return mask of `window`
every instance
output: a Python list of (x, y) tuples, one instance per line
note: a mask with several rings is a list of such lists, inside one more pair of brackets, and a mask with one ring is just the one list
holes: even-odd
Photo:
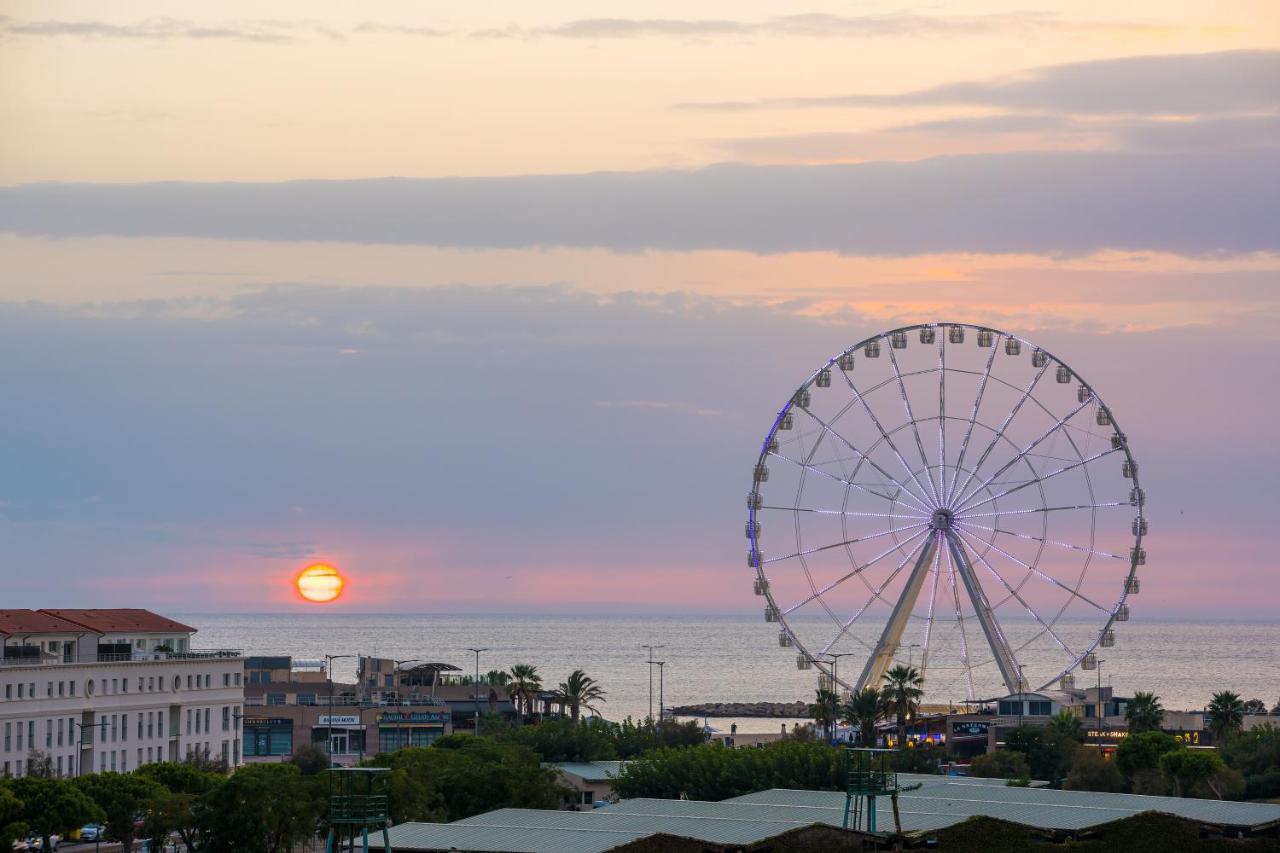
[(1021, 714), (1022, 704), (1020, 701), (1005, 700), (1000, 700), (998, 704), (998, 713), (1003, 716), (1015, 716)]
[(230, 707), (225, 706), (221, 709), (222, 723), (222, 730), (227, 732), (230, 728)]
[(229, 687), (230, 685), (231, 675), (228, 671), (227, 673), (223, 673), (223, 687)]
[(192, 689), (193, 685), (193, 676), (189, 674), (187, 676), (186, 683), (187, 689)]
[(206, 707), (204, 710), (204, 730), (206, 733), (210, 731), (210, 719), (211, 709)]
[(139, 766), (143, 764), (143, 751), (140, 746), (137, 750), (137, 757), (136, 766)]
[(53, 694), (53, 681), (46, 682), (46, 694), (47, 698), (52, 698)]
[(51, 748), (53, 744), (53, 719), (46, 719), (46, 723), (45, 744), (46, 748)]
[(186, 711), (186, 732), (189, 736), (192, 732), (192, 711), (189, 707)]
[(582, 791), (580, 800), (582, 805), (592, 805), (594, 801), (594, 793), (590, 791)]
[(106, 763), (107, 757), (105, 752), (101, 752), (99, 755), (99, 772), (105, 772), (106, 768)]
[(58, 777), (63, 777), (63, 760), (64, 760), (62, 756), (58, 756), (56, 760), (57, 766), (57, 773)]
[(158, 736), (163, 737), (165, 733), (164, 717), (163, 712), (156, 712), (157, 734)]
[(58, 687), (58, 693), (59, 697), (65, 696), (65, 682), (59, 680)]
[(69, 690), (70, 696), (75, 697), (76, 695), (76, 681), (71, 681)]
[(234, 674), (234, 685), (238, 687), (242, 685), (242, 674), (238, 672)]
[(17, 684), (18, 689), (17, 694), (17, 698), (20, 699), (24, 698), (24, 684), (22, 683)]
[(7, 752), (11, 751), (11, 732), (12, 722), (6, 722), (4, 728), (4, 751)]
[(23, 750), (23, 725), (21, 721), (19, 721), (16, 726), (17, 732), (17, 736), (16, 743), (17, 751), (22, 752)]
[(128, 733), (128, 723), (127, 714), (121, 714), (120, 717), (121, 741), (127, 741)]
[(148, 712), (147, 717), (147, 737), (150, 738), (154, 736), (154, 723), (153, 712)]
[(316, 693), (298, 693), (296, 696), (296, 704), (312, 706), (316, 704)]
[(1052, 703), (1049, 701), (1034, 700), (1029, 702), (1029, 715), (1036, 716), (1048, 716), (1052, 714), (1051, 707)]
[(137, 740), (143, 740), (143, 731), (144, 721), (143, 716), (140, 711), (137, 716)]
[(117, 753), (113, 749), (110, 753), (110, 769), (115, 772), (117, 768)]
[(8, 700), (12, 699), (13, 688), (13, 684), (5, 684), (5, 699)]
[(267, 705), (282, 705), (286, 704), (286, 694), (282, 693), (268, 693), (266, 696), (266, 701)]

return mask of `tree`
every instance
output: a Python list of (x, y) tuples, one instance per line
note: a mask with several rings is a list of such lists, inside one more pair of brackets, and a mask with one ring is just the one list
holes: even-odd
[(1149, 731), (1131, 735), (1119, 743), (1114, 758), (1117, 768), (1128, 782), (1131, 791), (1138, 794), (1159, 795), (1167, 792), (1167, 784), (1161, 772), (1160, 763), (1162, 755), (1185, 748), (1176, 738), (1161, 731)]
[(1239, 695), (1231, 691), (1221, 691), (1215, 693), (1207, 709), (1206, 721), (1220, 744), (1224, 742), (1241, 729), (1243, 724), (1244, 706)]
[(1143, 732), (1160, 730), (1163, 721), (1164, 711), (1157, 696), (1151, 692), (1137, 691), (1127, 705), (1125, 714), (1129, 727), (1130, 735)]
[(1253, 698), (1243, 703), (1243, 710), (1245, 714), (1254, 715), (1263, 715), (1267, 714), (1267, 709), (1266, 705), (1261, 699)]
[(181, 762), (201, 771), (227, 775), (231, 769), (226, 759), (219, 757), (212, 757), (208, 747), (194, 749), (185, 755)]
[(1182, 749), (1165, 753), (1160, 760), (1161, 771), (1172, 784), (1175, 795), (1185, 797), (1215, 797), (1220, 800), (1236, 797), (1243, 791), (1244, 782), (1239, 772), (1227, 767), (1217, 753), (1207, 750), (1194, 750)]
[(828, 742), (832, 739), (830, 732), (838, 718), (839, 708), (839, 701), (838, 694), (831, 690), (821, 688), (816, 691), (815, 702), (809, 705), (808, 710), (815, 722), (822, 732), (823, 739)]
[(1026, 756), (1022, 753), (1006, 749), (1002, 749), (976, 756), (971, 760), (970, 772), (974, 777), (1015, 779), (1029, 778), (1030, 771)]
[(500, 670), (490, 670), (482, 676), (482, 682), (493, 687), (505, 687), (510, 683), (511, 677), (507, 672)]
[(1125, 780), (1114, 761), (1106, 760), (1099, 750), (1078, 745), (1073, 754), (1071, 764), (1064, 786), (1067, 790), (1076, 790), (1106, 792), (1120, 792), (1124, 790)]
[(16, 797), (5, 782), (0, 779), (0, 850), (7, 850), (10, 843), (18, 838), (25, 829), (20, 823), (24, 807), (24, 803)]
[(519, 721), (523, 722), (523, 715), (532, 711), (534, 697), (540, 689), (542, 681), (536, 667), (531, 664), (516, 664), (511, 667), (510, 672), (511, 679), (509, 685), (514, 700)]
[(923, 678), (917, 669), (911, 666), (899, 664), (884, 674), (884, 684), (880, 691), (887, 709), (895, 715), (897, 724), (897, 748), (904, 748), (906, 739), (906, 724), (908, 719), (915, 716), (923, 693)]
[(142, 765), (133, 775), (153, 780), (164, 792), (153, 801), (147, 814), (144, 829), (153, 849), (159, 849), (172, 833), (176, 833), (190, 853), (203, 848), (207, 839), (199, 824), (197, 816), (200, 799), (227, 779), (224, 775), (200, 770), (186, 763), (174, 762), (159, 762)]
[(78, 787), (67, 779), (24, 776), (7, 782), (13, 795), (22, 803), (22, 809), (18, 819), (28, 830), (40, 836), (45, 850), (51, 849), (49, 837), (54, 834), (63, 834), (88, 822), (103, 819), (103, 811)]
[(1084, 741), (1084, 736), (1081, 722), (1079, 718), (1069, 710), (1064, 708), (1051, 718), (1046, 725), (1049, 730), (1063, 737), (1079, 743)]
[(330, 754), (318, 743), (304, 743), (297, 746), (289, 758), (289, 763), (296, 765), (303, 776), (311, 776), (329, 769), (332, 763)]
[(26, 775), (44, 778), (51, 778), (55, 776), (53, 758), (47, 753), (38, 749), (31, 749), (27, 755), (27, 770)]
[(1280, 727), (1269, 723), (1240, 734), (1229, 741), (1221, 748), (1220, 753), (1225, 763), (1242, 774), (1246, 785), (1245, 796), (1250, 799), (1259, 799), (1280, 797)]
[(761, 749), (731, 749), (718, 744), (706, 744), (680, 749), (665, 748), (652, 752), (623, 766), (614, 785), (618, 795), (625, 798), (644, 797), (675, 799), (683, 796), (695, 800), (718, 800), (776, 787), (805, 790), (844, 790), (848, 783), (848, 751), (814, 741), (776, 741)]
[(1010, 731), (1005, 738), (1006, 748), (1026, 755), (1032, 777), (1049, 781), (1056, 784), (1065, 778), (1070, 768), (1073, 755), (1078, 745), (1076, 741), (1047, 727), (1023, 726)]
[(860, 731), (860, 744), (864, 747), (874, 747), (876, 743), (876, 724), (883, 715), (885, 710), (880, 692), (874, 687), (867, 687), (851, 696), (849, 700), (840, 710), (841, 721), (851, 726), (858, 726)]
[(595, 717), (578, 723), (562, 718), (548, 718), (537, 724), (498, 730), (495, 738), (500, 741), (525, 747), (537, 754), (541, 761), (550, 762), (609, 760), (617, 758), (612, 725)]
[(578, 669), (573, 671), (565, 681), (561, 682), (556, 692), (557, 699), (569, 706), (572, 719), (577, 722), (580, 716), (580, 708), (584, 706), (593, 711), (592, 703), (603, 702), (606, 694), (593, 678), (585, 674), (584, 670)]
[(503, 807), (542, 809), (556, 809), (568, 791), (560, 784), (555, 770), (542, 766), (538, 755), (528, 748), (512, 743), (502, 743), (486, 737), (456, 735), (442, 738), (428, 748), (412, 747), (377, 756), (374, 765), (392, 768), (391, 808), (393, 820), (431, 819), (453, 821)]
[(201, 830), (208, 838), (205, 850), (209, 853), (287, 853), (315, 836), (324, 805), (318, 790), (310, 787), (296, 766), (287, 763), (246, 765), (202, 798), (198, 815)]
[(123, 850), (132, 850), (132, 843), (137, 833), (136, 820), (149, 809), (152, 803), (160, 798), (164, 791), (154, 780), (145, 776), (111, 771), (77, 777), (74, 782), (102, 811), (105, 816), (106, 834), (109, 839), (121, 842)]

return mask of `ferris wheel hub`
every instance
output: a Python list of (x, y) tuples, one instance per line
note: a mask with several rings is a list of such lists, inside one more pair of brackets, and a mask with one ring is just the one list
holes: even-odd
[(953, 518), (953, 514), (950, 510), (944, 509), (938, 509), (933, 514), (930, 524), (931, 529), (935, 531), (945, 531), (951, 529)]

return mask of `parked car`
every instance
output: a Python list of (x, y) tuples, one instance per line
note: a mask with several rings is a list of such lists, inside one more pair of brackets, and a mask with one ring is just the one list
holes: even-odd
[(81, 828), (79, 835), (79, 840), (84, 841), (96, 841), (103, 840), (103, 834), (104, 826), (97, 824), (88, 824)]
[[(44, 851), (43, 841), (39, 836), (31, 835), (24, 840), (15, 841), (11, 849), (14, 851)], [(55, 834), (50, 836), (50, 845), (48, 849), (51, 851), (57, 851), (60, 845), (61, 837)]]

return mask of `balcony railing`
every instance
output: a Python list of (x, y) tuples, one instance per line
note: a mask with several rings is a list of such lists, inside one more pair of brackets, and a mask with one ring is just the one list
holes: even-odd
[(90, 653), (69, 658), (53, 653), (48, 653), (38, 656), (4, 657), (0, 659), (0, 666), (42, 666), (79, 665), (97, 663), (150, 662), (173, 660), (193, 660), (234, 659), (244, 657), (242, 649), (192, 649), (184, 652), (149, 651), (136, 650), (128, 653)]

